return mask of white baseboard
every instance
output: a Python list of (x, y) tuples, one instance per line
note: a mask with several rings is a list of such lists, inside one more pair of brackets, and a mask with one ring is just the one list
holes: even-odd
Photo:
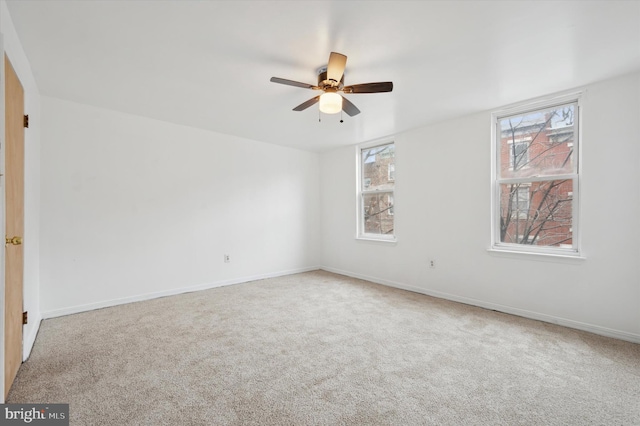
[(555, 324), (604, 336), (635, 343), (640, 343), (640, 335), (573, 320), (535, 312), (493, 303), (480, 300), (422, 288), (393, 281), (323, 266), (319, 269), (384, 285), (427, 295), (439, 298), (462, 303), (488, 309), (532, 319)]
[(177, 288), (163, 291), (142, 294), (123, 298), (115, 299), (52, 310), (42, 312), (42, 319), (47, 319), (89, 311), (114, 306), (169, 296), (221, 287), (231, 285), (239, 284), (258, 280), (307, 272), (320, 269), (320, 266), (309, 267), (268, 273), (201, 284), (194, 286)]
[(30, 328), (29, 333), (23, 336), (23, 362), (27, 360), (29, 357), (36, 339), (40, 326), (42, 319), (41, 313), (37, 312), (35, 314), (35, 318), (29, 318), (29, 322), (33, 322), (34, 326)]

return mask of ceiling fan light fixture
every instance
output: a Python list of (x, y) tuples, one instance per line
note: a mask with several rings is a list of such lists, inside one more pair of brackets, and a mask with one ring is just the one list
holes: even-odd
[(342, 109), (342, 96), (337, 93), (333, 92), (326, 92), (320, 96), (319, 103), (319, 107), (320, 111), (326, 114), (334, 114), (340, 112)]

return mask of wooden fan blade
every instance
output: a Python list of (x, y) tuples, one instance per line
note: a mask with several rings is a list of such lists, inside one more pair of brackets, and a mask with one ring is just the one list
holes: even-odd
[(302, 111), (317, 103), (320, 99), (320, 95), (308, 100), (294, 108), (293, 111)]
[(346, 86), (343, 89), (344, 93), (372, 93), (391, 92), (393, 89), (393, 82), (377, 82), (375, 83), (369, 83)]
[(354, 116), (360, 113), (361, 111), (352, 103), (346, 98), (343, 95), (342, 110), (345, 112), (350, 116)]
[(327, 79), (332, 80), (336, 82), (340, 82), (344, 73), (346, 65), (347, 57), (339, 53), (331, 52), (329, 60), (327, 67)]
[(271, 82), (288, 85), (297, 87), (313, 89), (319, 89), (319, 87), (309, 84), (295, 81), (276, 77), (272, 77), (270, 80)]

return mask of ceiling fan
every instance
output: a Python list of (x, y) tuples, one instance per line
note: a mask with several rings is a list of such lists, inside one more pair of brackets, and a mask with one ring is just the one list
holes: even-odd
[(360, 113), (359, 109), (345, 97), (339, 94), (339, 92), (350, 94), (371, 93), (391, 92), (393, 88), (393, 82), (381, 82), (360, 84), (344, 86), (344, 73), (347, 57), (339, 53), (331, 52), (327, 66), (323, 67), (318, 70), (318, 85), (313, 85), (276, 77), (272, 77), (270, 81), (276, 83), (315, 90), (322, 90), (324, 93), (306, 101), (294, 108), (293, 111), (302, 111), (319, 102), (319, 111), (329, 114), (334, 114), (343, 110), (350, 116), (354, 116)]

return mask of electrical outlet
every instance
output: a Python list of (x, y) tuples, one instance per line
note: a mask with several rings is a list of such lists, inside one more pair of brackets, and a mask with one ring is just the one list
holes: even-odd
[(436, 260), (432, 259), (430, 260), (429, 261), (429, 266), (431, 269), (435, 269), (436, 265), (435, 266), (435, 261)]
[(230, 255), (226, 254), (224, 256), (224, 263), (230, 263)]

